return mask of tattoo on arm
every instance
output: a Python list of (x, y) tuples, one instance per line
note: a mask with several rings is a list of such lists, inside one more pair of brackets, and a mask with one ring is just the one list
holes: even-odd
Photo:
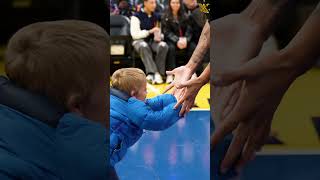
[(199, 64), (202, 60), (205, 54), (209, 48), (210, 44), (210, 26), (208, 22), (207, 22), (204, 27), (198, 42), (198, 44), (191, 58), (192, 62), (196, 64)]

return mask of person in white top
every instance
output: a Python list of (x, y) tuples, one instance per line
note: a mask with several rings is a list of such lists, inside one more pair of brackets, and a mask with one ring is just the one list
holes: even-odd
[[(163, 36), (161, 33), (160, 23), (161, 19), (159, 14), (155, 13), (156, 5), (156, 0), (144, 0), (144, 6), (141, 11), (137, 12), (131, 17), (131, 21), (130, 32), (133, 39), (133, 44), (134, 48), (140, 55), (146, 71), (148, 81), (154, 84), (160, 84), (164, 82), (162, 78), (165, 74), (166, 61), (168, 50), (168, 45), (162, 40)], [(153, 58), (153, 53), (156, 53), (155, 58)]]

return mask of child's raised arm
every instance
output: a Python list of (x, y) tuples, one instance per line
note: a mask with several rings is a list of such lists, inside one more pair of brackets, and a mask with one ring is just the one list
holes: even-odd
[[(131, 97), (128, 101), (128, 115), (133, 122), (135, 124), (141, 128), (143, 129), (157, 131), (164, 130), (170, 127), (171, 126), (180, 119), (179, 112), (181, 108), (181, 105), (179, 108), (175, 109), (174, 108), (176, 101), (169, 104), (161, 109), (157, 108), (155, 108), (160, 110), (154, 110), (151, 106), (144, 102)], [(158, 103), (162, 105), (164, 104)]]
[(153, 98), (151, 98), (146, 100), (147, 105), (148, 105), (154, 110), (162, 110), (162, 109), (170, 104), (177, 102), (176, 98), (173, 95), (169, 94), (164, 94), (162, 95), (157, 96)]

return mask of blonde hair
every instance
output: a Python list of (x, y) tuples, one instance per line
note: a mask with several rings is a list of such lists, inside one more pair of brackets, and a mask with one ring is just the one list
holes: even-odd
[(118, 69), (118, 70), (114, 72), (111, 78), (111, 83), (113, 88), (120, 90), (130, 95), (132, 90), (137, 90), (144, 86), (146, 82), (146, 76), (144, 72), (140, 69), (136, 68), (121, 68), (123, 69)]
[(78, 101), (85, 101), (91, 94), (95, 85), (108, 73), (109, 55), (109, 36), (105, 30), (97, 25), (89, 22), (76, 20), (61, 20), (63, 21), (40, 22), (29, 25), (21, 29), (13, 35), (9, 42), (6, 54), (5, 70), (8, 77), (18, 85), (24, 88), (46, 96), (54, 100), (63, 105), (66, 105), (68, 97), (72, 94), (78, 94), (82, 99)]

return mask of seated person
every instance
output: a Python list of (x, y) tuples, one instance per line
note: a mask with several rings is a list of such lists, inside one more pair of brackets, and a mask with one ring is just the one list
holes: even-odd
[[(176, 64), (177, 61), (176, 58), (177, 51), (182, 50), (186, 50), (187, 57), (184, 59), (190, 59), (191, 56), (197, 45), (191, 41), (192, 37), (192, 29), (188, 22), (188, 18), (182, 6), (181, 0), (169, 0), (169, 5), (167, 10), (164, 14), (162, 18), (162, 26), (165, 38), (165, 40), (169, 46), (169, 50), (167, 60), (167, 65), (166, 70), (170, 71), (177, 67)], [(168, 75), (165, 83), (170, 83), (174, 80), (172, 75)]]
[[(203, 28), (208, 18), (204, 12), (202, 12), (197, 0), (183, 0), (184, 6), (186, 8), (186, 12), (187, 12), (190, 24), (192, 24), (191, 29), (192, 27), (192, 37), (191, 41), (195, 43), (196, 44), (198, 44), (201, 34)], [(204, 56), (202, 62), (203, 62), (202, 66), (198, 66), (197, 71), (196, 69), (197, 74), (202, 74), (200, 73), (204, 70), (203, 67), (207, 65), (210, 61), (209, 51), (207, 51)]]
[[(162, 41), (161, 33), (160, 28), (160, 23), (161, 19), (159, 14), (154, 12), (156, 7), (156, 0), (144, 0), (144, 7), (138, 12), (134, 14), (131, 18), (130, 32), (133, 39), (133, 43), (134, 49), (138, 52), (145, 67), (146, 72), (148, 81), (154, 84), (160, 84), (164, 82), (162, 78), (165, 74), (165, 66), (168, 49), (168, 47), (166, 43)], [(157, 55), (153, 59), (153, 51)]]
[(135, 68), (118, 69), (112, 76), (112, 87), (110, 91), (110, 149), (109, 154), (110, 152), (111, 165), (114, 165), (124, 157), (128, 148), (137, 142), (143, 134), (143, 130), (149, 130), (158, 131), (167, 129), (180, 119), (179, 113), (181, 106), (176, 109), (173, 108), (177, 102), (175, 96), (168, 94), (161, 95), (150, 99), (146, 99), (146, 76), (142, 70)]
[(190, 24), (192, 24), (191, 28), (192, 28), (192, 41), (197, 44), (199, 40), (202, 30), (205, 24), (207, 19), (205, 13), (201, 12), (200, 8), (197, 2), (197, 0), (183, 0), (184, 6), (185, 4), (186, 11), (188, 15)]
[[(154, 12), (161, 14), (162, 14), (165, 8), (165, 1), (161, 0), (156, 0), (156, 7)], [(136, 12), (139, 12), (144, 3), (144, 0), (135, 0), (135, 8)]]
[(107, 129), (108, 97), (106, 93), (108, 89), (108, 82), (109, 48), (109, 37), (104, 29), (92, 23), (73, 20), (45, 22), (31, 24), (21, 29), (13, 35), (8, 44), (5, 59), (5, 72), (7, 77), (0, 77), (0, 180), (15, 179), (50, 179), (108, 179), (108, 154), (104, 152), (107, 146)]

